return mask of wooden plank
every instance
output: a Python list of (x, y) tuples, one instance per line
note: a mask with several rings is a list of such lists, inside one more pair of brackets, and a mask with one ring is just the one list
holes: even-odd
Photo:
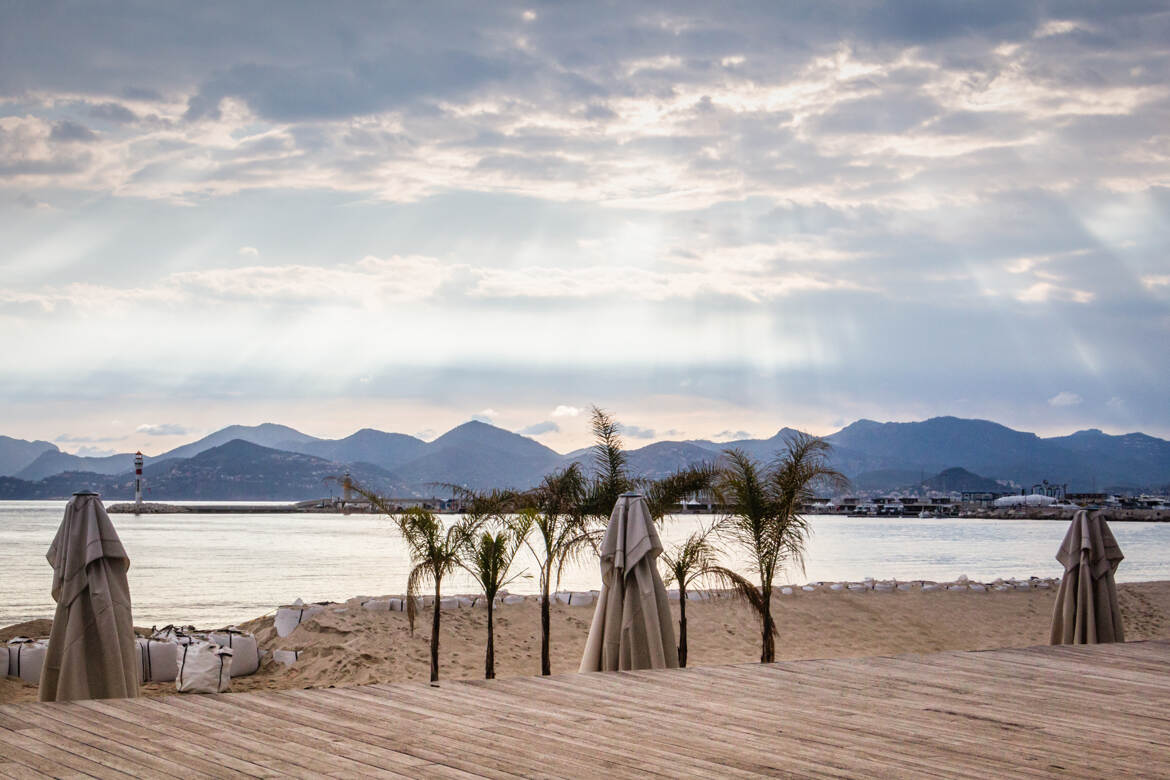
[(161, 773), (200, 777), (223, 776), (193, 772), (190, 767), (161, 759), (139, 748), (126, 746), (119, 741), (120, 732), (104, 729), (99, 733), (95, 731), (94, 722), (85, 718), (77, 719), (73, 712), (86, 712), (77, 706), (60, 706), (28, 708), (25, 715), (31, 725), (35, 725), (60, 738), (56, 744), (71, 743), (71, 752), (78, 752), (98, 762), (133, 775), (141, 775), (150, 770)]
[[(995, 651), (788, 662), (673, 670), (447, 682), (436, 688), (415, 684), (112, 701), (0, 706), (0, 775), (24, 777), (162, 775), (338, 777), (572, 777), (590, 774), (618, 777), (681, 775), (733, 777), (778, 776), (1047, 777), (1054, 773), (1085, 777), (1119, 774), (1170, 776), (1170, 675), (1170, 641), (1087, 647), (1023, 648)], [(1093, 706), (1107, 694), (1111, 715), (1101, 718)]]

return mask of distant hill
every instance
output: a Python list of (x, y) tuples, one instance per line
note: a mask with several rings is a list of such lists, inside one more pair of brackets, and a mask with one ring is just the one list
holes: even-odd
[(423, 454), (427, 447), (427, 443), (415, 437), (397, 433), (389, 433), (367, 428), (358, 431), (345, 438), (334, 440), (316, 439), (299, 442), (284, 442), (280, 448), (325, 458), (335, 462), (352, 463), (364, 462), (391, 470)]
[(111, 475), (134, 471), (134, 453), (125, 453), (100, 457), (75, 455), (54, 449), (44, 452), (31, 463), (14, 475), (21, 479), (34, 481), (65, 472), (81, 472)]
[(287, 426), (270, 423), (264, 423), (256, 426), (231, 425), (191, 443), (180, 446), (148, 460), (154, 462), (176, 458), (190, 458), (202, 452), (238, 439), (265, 447), (287, 449), (289, 444), (300, 445), (317, 439)]
[(564, 459), (560, 454), (532, 439), (479, 421), (471, 421), (458, 426), (426, 445), (420, 456), (393, 470), (395, 478), (420, 488), (431, 483), (442, 482), (477, 489), (496, 487), (522, 489), (535, 486), (544, 475), (556, 469)]
[(927, 489), (942, 492), (961, 492), (966, 491), (999, 492), (1003, 493), (1012, 492), (996, 481), (973, 473), (965, 469), (956, 467), (945, 470), (927, 479), (922, 483)]
[[(1140, 433), (1112, 436), (1093, 429), (1061, 437), (1043, 438), (988, 421), (941, 417), (919, 422), (886, 424), (862, 419), (829, 436), (831, 463), (854, 481), (853, 490), (892, 490), (921, 485), (926, 476), (942, 478), (937, 484), (966, 484), (987, 486), (954, 489), (993, 490), (989, 483), (999, 479), (1026, 486), (1042, 481), (1067, 484), (1072, 491), (1121, 486), (1143, 491), (1170, 484), (1170, 442)], [(563, 456), (534, 440), (482, 422), (468, 422), (429, 443), (403, 434), (364, 429), (339, 440), (318, 439), (282, 425), (232, 426), (147, 461), (148, 484), (155, 490), (163, 473), (155, 468), (171, 461), (182, 461), (238, 440), (266, 450), (313, 460), (280, 459), (268, 454), (263, 467), (238, 445), (219, 454), (216, 468), (208, 461), (197, 465), (208, 484), (186, 497), (227, 498), (246, 493), (239, 485), (252, 484), (265, 495), (292, 498), (248, 480), (255, 474), (289, 472), (286, 487), (300, 491), (309, 489), (311, 474), (349, 469), (356, 478), (393, 486), (397, 493), (432, 495), (435, 483), (451, 483), (478, 489), (496, 487), (527, 488), (538, 484), (543, 476), (576, 460), (592, 471), (592, 452), (588, 447)], [(89, 459), (60, 452), (49, 443), (0, 439), (0, 452), (35, 454), (16, 476), (22, 479), (0, 485), (0, 496), (34, 498), (47, 491), (66, 496), (78, 487), (63, 490), (65, 482), (118, 476), (104, 483), (120, 487), (133, 463), (129, 455)], [(763, 464), (773, 460), (796, 431), (784, 427), (770, 438), (717, 442), (704, 440), (656, 442), (627, 452), (632, 475), (658, 478), (681, 468), (717, 460), (725, 449), (739, 448)], [(173, 474), (196, 473), (188, 463)], [(260, 500), (260, 493), (243, 496)]]
[(58, 451), (57, 447), (48, 441), (29, 441), (0, 435), (0, 476), (9, 476), (14, 475), (26, 467), (44, 453)]

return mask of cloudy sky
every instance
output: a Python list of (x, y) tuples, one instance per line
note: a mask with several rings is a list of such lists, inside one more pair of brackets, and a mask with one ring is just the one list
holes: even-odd
[(0, 9), (0, 434), (54, 440), (66, 451), (161, 450), (226, 424), (278, 421), (330, 438), (367, 426), (429, 436), (476, 416), (566, 450), (586, 442), (589, 403), (613, 410), (635, 444), (660, 438), (766, 436), (787, 424), (825, 434), (854, 419), (908, 420), (941, 414), (982, 417), (1047, 435), (1087, 427), (1170, 435), (1170, 12), (1164, 2), (1107, 4), (1000, 2), (713, 3), (67, 3), (11, 1)]

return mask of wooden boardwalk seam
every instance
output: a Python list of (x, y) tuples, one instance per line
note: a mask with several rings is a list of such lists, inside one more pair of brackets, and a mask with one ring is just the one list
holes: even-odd
[(1170, 776), (1170, 640), (1121, 644), (801, 661), (670, 670), (443, 682), (440, 688), (411, 684), (44, 704), (0, 705), (0, 777), (386, 777), (390, 778), (519, 777), (944, 777), (948, 778)]

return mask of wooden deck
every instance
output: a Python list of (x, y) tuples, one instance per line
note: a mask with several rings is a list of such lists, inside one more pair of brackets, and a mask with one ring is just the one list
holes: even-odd
[(945, 777), (1170, 776), (1170, 641), (1128, 644), (791, 662), (664, 671), (447, 682), (440, 688), (405, 684), (208, 696), (174, 696), (133, 700), (0, 706), (0, 777), (240, 776), (427, 777), (562, 777), (941, 776)]

